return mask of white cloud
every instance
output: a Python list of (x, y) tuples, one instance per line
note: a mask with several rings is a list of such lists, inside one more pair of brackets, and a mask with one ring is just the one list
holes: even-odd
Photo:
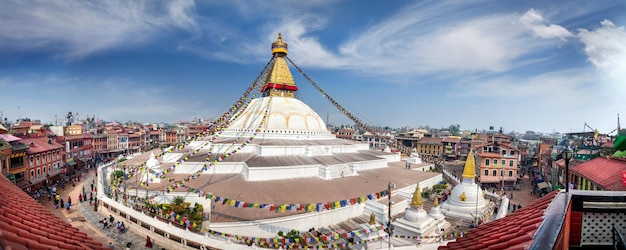
[[(351, 70), (370, 75), (385, 77), (389, 80), (407, 80), (416, 76), (433, 75), (444, 77), (503, 72), (538, 59), (529, 55), (553, 46), (553, 43), (531, 37), (527, 32), (527, 26), (521, 23), (519, 15), (509, 14), (497, 14), (483, 15), (474, 11), (465, 11), (471, 3), (426, 2), (408, 6), (387, 19), (352, 36), (336, 48), (324, 46), (316, 35), (317, 31), (327, 28), (327, 20), (319, 15), (306, 15), (284, 18), (277, 24), (273, 22), (265, 26), (270, 35), (265, 37), (267, 42), (274, 41), (276, 32), (283, 32), (285, 41), (289, 43), (290, 56), (302, 66)], [(267, 57), (267, 45), (256, 42), (254, 45), (242, 46), (241, 52), (247, 55), (255, 55), (258, 59)], [(537, 13), (534, 17), (540, 21), (544, 20)], [(542, 25), (548, 30), (552, 30), (551, 26)], [(441, 18), (445, 16), (453, 16), (456, 18)], [(553, 33), (547, 32), (543, 36)]]
[[(555, 100), (561, 97), (568, 98), (557, 102), (565, 104), (571, 102), (566, 100), (575, 100), (583, 97), (588, 94), (591, 94), (586, 87), (592, 85), (597, 77), (597, 75), (585, 69), (572, 69), (570, 70), (564, 70), (548, 72), (535, 76), (527, 78), (524, 76), (519, 77), (510, 75), (499, 77), (473, 79), (468, 81), (461, 81), (455, 86), (454, 90), (449, 94), (453, 96), (461, 96), (478, 97), (500, 99), (511, 99), (513, 96), (518, 99), (549, 100)], [(547, 103), (544, 101), (538, 101), (541, 103)]]
[(547, 25), (546, 22), (539, 12), (533, 9), (529, 9), (525, 14), (520, 17), (520, 22), (524, 25), (529, 29), (533, 31), (534, 35), (541, 38), (549, 39), (558, 38), (564, 41), (566, 40), (566, 38), (574, 36), (572, 33), (560, 25), (552, 24)]
[(619, 27), (615, 26), (612, 22), (608, 20), (601, 21), (602, 26), (594, 30), (580, 29), (578, 33), (578, 36), (580, 40), (585, 46), (584, 52), (588, 55), (589, 59), (597, 68), (609, 70), (615, 72), (619, 71), (623, 72), (626, 71), (626, 32), (623, 26)]
[[(275, 41), (277, 33), (280, 32), (283, 34), (283, 40), (287, 42), (289, 47), (289, 52), (290, 58), (293, 58), (296, 63), (304, 65), (317, 65), (322, 64), (326, 67), (331, 68), (341, 67), (347, 65), (346, 61), (320, 43), (318, 38), (308, 34), (326, 26), (326, 21), (320, 17), (316, 16), (302, 16), (298, 18), (288, 18), (283, 20), (269, 32), (267, 37), (268, 41)], [(265, 56), (266, 54), (268, 50), (266, 46), (262, 51)]]
[(51, 51), (63, 58), (70, 59), (81, 58), (97, 52), (119, 46), (135, 45), (156, 36), (161, 32), (170, 28), (180, 28), (197, 33), (197, 26), (193, 14), (194, 2), (189, 0), (170, 1), (163, 5), (159, 2), (147, 1), (31, 1), (9, 0), (4, 2), (0, 12), (0, 47), (5, 50), (22, 51), (38, 50)]
[[(527, 36), (523, 26), (517, 22), (518, 16), (511, 14), (495, 14), (485, 15), (467, 10), (469, 5), (456, 3), (439, 2), (410, 6), (383, 22), (353, 37), (340, 47), (340, 56), (345, 57), (348, 65), (356, 70), (393, 77), (400, 75), (411, 77), (436, 74), (446, 72), (446, 76), (457, 75), (468, 75), (501, 72), (511, 69), (524, 62), (520, 57), (544, 48), (546, 44)], [(456, 18), (441, 18), (454, 16)]]

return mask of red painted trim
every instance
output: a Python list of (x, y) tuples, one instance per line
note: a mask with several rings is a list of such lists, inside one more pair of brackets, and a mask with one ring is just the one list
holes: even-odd
[(298, 89), (298, 87), (294, 85), (289, 85), (273, 83), (268, 83), (261, 88), (261, 91), (264, 91), (270, 88), (282, 90), (297, 91)]

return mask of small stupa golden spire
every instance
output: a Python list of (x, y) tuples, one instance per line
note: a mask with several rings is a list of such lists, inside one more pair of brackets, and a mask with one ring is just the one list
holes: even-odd
[(438, 202), (438, 198), (437, 196), (434, 200), (434, 204), (433, 205), (434, 207), (438, 207), (439, 203)]
[(411, 206), (415, 207), (419, 207), (423, 205), (423, 201), (420, 186), (419, 188), (419, 183), (417, 183), (415, 191), (412, 198)]
[(463, 172), (462, 177), (462, 178), (474, 179), (475, 177), (475, 163), (474, 156), (472, 150), (473, 149), (470, 149), (467, 159), (465, 163)]
[(376, 223), (376, 218), (374, 213), (372, 212), (370, 216), (369, 224), (371, 225), (375, 225)]

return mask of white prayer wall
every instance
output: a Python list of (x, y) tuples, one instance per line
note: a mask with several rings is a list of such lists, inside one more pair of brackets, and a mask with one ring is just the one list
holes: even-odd
[[(339, 221), (344, 221), (362, 215), (364, 211), (364, 203), (354, 205), (336, 209), (319, 212), (311, 212), (303, 214), (288, 216), (272, 219), (241, 222), (223, 223), (210, 223), (210, 228), (214, 230), (233, 234), (246, 235), (258, 237), (276, 237), (278, 231), (283, 231), (293, 229), (301, 231), (305, 231), (313, 227), (317, 228), (335, 224)], [(249, 208), (238, 208), (241, 209), (251, 209)]]

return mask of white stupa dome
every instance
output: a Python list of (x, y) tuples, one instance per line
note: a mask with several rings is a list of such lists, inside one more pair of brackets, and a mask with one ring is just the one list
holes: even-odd
[(273, 96), (275, 97), (262, 97), (251, 100), (245, 110), (231, 122), (229, 128), (224, 131), (223, 136), (239, 136), (243, 133), (251, 133), (258, 128), (267, 109), (269, 108), (267, 117), (265, 123), (261, 128), (260, 134), (271, 137), (308, 138), (321, 138), (326, 139), (334, 137), (326, 127), (325, 123), (317, 113), (305, 103), (295, 98)]
[[(452, 190), (449, 199), (452, 203), (461, 204), (469, 204), (473, 206), (477, 203), (484, 203), (485, 201), (482, 190), (479, 185), (473, 183), (469, 184), (465, 183), (460, 184), (455, 186)], [(463, 202), (461, 199), (462, 196), (465, 196), (465, 200)]]
[(426, 220), (428, 216), (426, 211), (422, 208), (411, 207), (407, 209), (406, 208), (404, 217), (407, 221), (416, 223), (421, 222)]

